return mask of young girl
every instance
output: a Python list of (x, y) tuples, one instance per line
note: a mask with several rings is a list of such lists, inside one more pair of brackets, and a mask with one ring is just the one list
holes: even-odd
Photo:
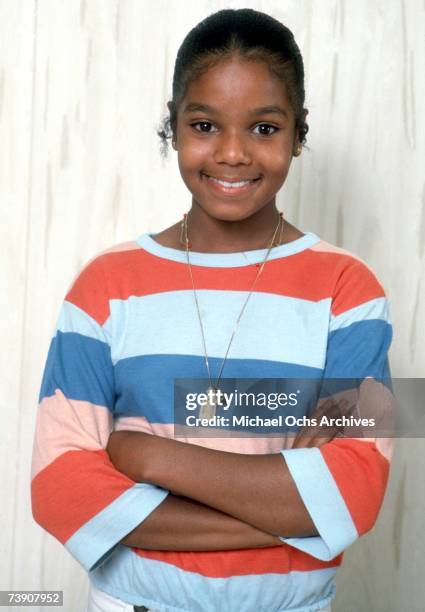
[(174, 439), (173, 395), (175, 379), (207, 379), (209, 398), (202, 414), (217, 414), (217, 390), (225, 377), (240, 378), (385, 377), (388, 373), (387, 353), (392, 338), (384, 290), (368, 267), (352, 255), (292, 226), (276, 209), (276, 195), (286, 179), (293, 158), (300, 155), (307, 131), (302, 57), (290, 31), (275, 19), (253, 10), (223, 10), (205, 19), (186, 36), (176, 58), (169, 118), (160, 134), (164, 141), (171, 136), (182, 178), (192, 195), (191, 208), (184, 218), (165, 230), (113, 248), (95, 258), (84, 268), (65, 298), (47, 360), (40, 396), (33, 456), (32, 504), (35, 520), (59, 540), (89, 573), (91, 585), (87, 611), (150, 610), (181, 612), (267, 612), (328, 610), (335, 592), (334, 579), (345, 548), (374, 525), (387, 483), (390, 453), (379, 440), (357, 440), (322, 434), (320, 438), (309, 430), (295, 438), (260, 435)]

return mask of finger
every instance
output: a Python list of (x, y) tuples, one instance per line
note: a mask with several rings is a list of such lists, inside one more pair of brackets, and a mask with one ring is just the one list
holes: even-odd
[(352, 402), (349, 402), (349, 400), (342, 397), (338, 398), (330, 397), (313, 412), (312, 417), (319, 419), (324, 416), (331, 414), (331, 413), (336, 415), (344, 413)]
[[(310, 418), (311, 422), (315, 422), (315, 425), (306, 425), (302, 427), (295, 437), (292, 448), (308, 448), (321, 446), (326, 443), (332, 440), (339, 435), (343, 435), (342, 433), (344, 426), (337, 423), (336, 419), (351, 414), (356, 407), (356, 404), (352, 404), (349, 400), (341, 397), (337, 399), (330, 397), (320, 407), (315, 410)], [(325, 424), (321, 424), (322, 420), (326, 416), (327, 420)]]
[(356, 409), (357, 405), (351, 405), (347, 402), (343, 406), (343, 414), (339, 413), (339, 409), (332, 409), (327, 415), (329, 425), (322, 425), (314, 436), (311, 436), (309, 443), (310, 447), (315, 446), (321, 446), (325, 443), (330, 441), (337, 437), (343, 436), (347, 426), (343, 423), (339, 423), (336, 419), (343, 417), (349, 417)]

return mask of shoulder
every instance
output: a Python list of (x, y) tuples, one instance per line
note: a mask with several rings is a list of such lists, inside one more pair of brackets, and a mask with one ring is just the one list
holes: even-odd
[(310, 255), (319, 274), (322, 278), (326, 278), (332, 303), (332, 314), (336, 315), (369, 301), (385, 299), (385, 291), (374, 269), (360, 257), (348, 250), (332, 244), (324, 240), (319, 239), (317, 243), (310, 247)]
[(375, 272), (369, 264), (359, 256), (348, 250), (330, 243), (318, 237), (316, 243), (310, 247), (310, 251), (314, 253), (317, 258), (330, 268), (337, 269), (354, 268), (357, 270), (363, 270), (366, 275), (368, 273), (376, 277)]
[(89, 260), (81, 269), (73, 280), (65, 297), (65, 301), (73, 304), (88, 314), (100, 324), (103, 324), (109, 315), (109, 303), (112, 298), (120, 296), (120, 282), (126, 274), (137, 267), (137, 259), (141, 250), (136, 241), (127, 241), (112, 246), (100, 252)]
[(116, 266), (122, 265), (138, 256), (141, 250), (137, 240), (122, 242), (108, 247), (90, 259), (83, 269), (102, 268), (107, 272)]

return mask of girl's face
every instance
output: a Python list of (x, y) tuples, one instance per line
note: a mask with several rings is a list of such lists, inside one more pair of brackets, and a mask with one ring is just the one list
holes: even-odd
[(283, 82), (272, 76), (266, 64), (262, 62), (232, 58), (219, 63), (189, 84), (186, 94), (178, 109), (176, 139), (173, 145), (178, 152), (178, 162), (182, 178), (193, 196), (193, 203), (199, 205), (209, 216), (226, 221), (239, 221), (247, 218), (267, 207), (274, 207), (276, 194), (285, 181), (298, 141), (295, 136), (295, 118)]

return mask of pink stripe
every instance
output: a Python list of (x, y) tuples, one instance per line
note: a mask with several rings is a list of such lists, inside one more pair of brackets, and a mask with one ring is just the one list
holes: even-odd
[[(368, 418), (372, 417), (376, 419), (376, 433), (380, 433), (382, 436), (384, 432), (391, 436), (394, 428), (395, 410), (395, 398), (389, 389), (382, 383), (376, 380), (371, 377), (367, 377), (360, 385), (360, 389), (359, 408), (360, 416)], [(389, 461), (391, 461), (394, 447), (394, 439), (390, 437), (376, 437), (374, 440), (377, 450)]]
[(96, 257), (106, 254), (106, 253), (121, 252), (133, 250), (140, 250), (140, 248), (137, 242), (133, 240), (134, 241), (129, 241), (121, 243), (118, 244), (110, 247), (100, 252)]
[(143, 417), (125, 417), (117, 420), (115, 424), (115, 430), (123, 430), (140, 431), (168, 438), (174, 438), (180, 441), (216, 450), (245, 454), (265, 454), (278, 453), (280, 450), (290, 448), (293, 443), (293, 438), (289, 437), (271, 437), (261, 436), (254, 437), (251, 433), (245, 437), (231, 437), (232, 432), (229, 432), (229, 436), (219, 438), (210, 436), (208, 437), (175, 437), (174, 432), (174, 425), (170, 424), (161, 424), (155, 423), (151, 424)]
[(105, 407), (92, 404), (86, 401), (70, 400), (57, 388), (54, 396), (44, 397), (39, 406), (36, 419), (36, 430), (33, 451), (31, 478), (33, 478), (42, 470), (60, 456), (69, 451), (76, 450), (92, 450), (96, 451), (106, 447), (110, 432), (113, 428), (111, 412)]
[(325, 241), (321, 240), (321, 241), (314, 245), (310, 247), (310, 250), (315, 251), (321, 252), (336, 253), (350, 257), (361, 262), (375, 275), (374, 270), (362, 259), (358, 256), (340, 247), (335, 246)]
[(375, 440), (375, 444), (379, 452), (390, 462), (391, 462), (392, 457), (394, 449), (394, 438), (378, 438)]
[[(240, 437), (232, 438), (231, 436), (219, 438), (213, 437), (176, 437), (174, 434), (174, 426), (170, 424), (149, 423), (145, 417), (125, 417), (118, 419), (115, 423), (115, 430), (123, 430), (138, 431), (172, 439), (174, 438), (180, 441), (212, 449), (245, 454), (268, 454), (277, 453), (281, 450), (292, 448), (294, 436), (276, 437), (267, 437), (263, 436), (253, 437), (251, 433), (248, 437)], [(373, 442), (381, 454), (389, 460), (391, 459), (393, 444), (393, 440), (388, 438), (361, 437), (363, 438), (351, 438), (363, 442)], [(353, 390), (353, 397), (357, 399), (359, 394)], [(342, 395), (347, 398), (347, 391)]]
[(116, 252), (122, 252), (132, 250), (140, 249), (140, 248), (136, 241), (127, 241), (110, 247), (98, 253), (88, 260), (84, 265), (75, 275), (68, 287), (66, 293), (67, 294), (71, 289), (74, 286), (75, 282), (79, 277), (82, 271), (86, 269), (88, 266), (102, 255), (109, 253)]

